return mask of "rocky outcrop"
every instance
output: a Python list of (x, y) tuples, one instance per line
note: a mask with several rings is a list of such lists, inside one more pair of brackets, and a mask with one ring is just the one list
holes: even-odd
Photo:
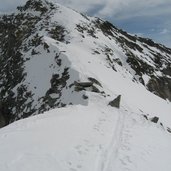
[(108, 103), (110, 104), (107, 104), (113, 107), (120, 108), (121, 95), (118, 95), (115, 99)]
[(6, 122), (4, 118), (3, 114), (0, 113), (0, 128), (4, 127), (6, 124)]
[(159, 121), (159, 117), (155, 117), (157, 116), (154, 117), (150, 119), (151, 121), (152, 122), (157, 123)]
[[(100, 90), (94, 85), (96, 81), (95, 80), (94, 78), (93, 81), (89, 82), (79, 82), (75, 81), (74, 83), (75, 87), (75, 91), (77, 91), (77, 92), (85, 90), (85, 91), (89, 91), (97, 93), (100, 93)], [(88, 79), (91, 80), (93, 79)]]
[(164, 99), (167, 99), (171, 101), (171, 79), (167, 77), (152, 77), (149, 81), (147, 85), (147, 86), (149, 90), (150, 91)]

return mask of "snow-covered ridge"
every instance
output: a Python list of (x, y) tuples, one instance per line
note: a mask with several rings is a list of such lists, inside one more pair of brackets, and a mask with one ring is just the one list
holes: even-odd
[[(53, 4), (43, 0), (29, 0), (24, 7), (19, 7), (15, 14), (0, 16), (0, 127), (11, 124), (0, 129), (0, 171), (100, 171), (171, 171), (171, 166), (171, 101), (171, 49), (155, 43), (151, 40), (130, 35), (107, 22), (97, 18), (89, 17), (57, 4)], [(122, 97), (118, 109), (109, 105), (117, 97)]]

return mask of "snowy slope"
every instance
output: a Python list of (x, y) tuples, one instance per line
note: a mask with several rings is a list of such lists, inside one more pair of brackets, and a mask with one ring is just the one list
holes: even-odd
[[(170, 160), (171, 144), (171, 135), (159, 124), (155, 124), (150, 121), (148, 121), (139, 113), (132, 110), (123, 102), (120, 109), (113, 108), (108, 106), (104, 99), (96, 95), (93, 94), (88, 106), (83, 106), (79, 105), (73, 106), (69, 106), (65, 108), (55, 109), (41, 115), (18, 121), (0, 130), (0, 165), (1, 171), (32, 171), (54, 171), (58, 170), (63, 171), (115, 171), (113, 170), (122, 171), (128, 170), (135, 171), (162, 171), (160, 170), (170, 171), (171, 167)], [(164, 104), (159, 107), (168, 107)]]
[[(27, 1), (25, 6), (19, 7), (15, 14), (7, 16), (1, 16), (0, 21), (0, 93), (0, 127), (3, 118), (7, 124), (16, 121), (0, 130), (0, 171), (93, 171), (145, 171), (171, 171), (171, 149), (171, 73), (171, 50), (148, 39), (132, 36), (113, 26), (109, 23), (96, 18), (85, 16), (58, 4), (52, 4), (45, 1)], [(107, 105), (120, 94), (121, 96), (121, 107), (118, 109)], [(158, 117), (159, 121), (155, 123), (150, 120), (154, 117)]]

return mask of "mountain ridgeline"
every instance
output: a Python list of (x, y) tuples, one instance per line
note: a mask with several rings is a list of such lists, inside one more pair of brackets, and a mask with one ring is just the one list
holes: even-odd
[(103, 85), (103, 81), (100, 74), (98, 75), (83, 69), (86, 62), (92, 68), (91, 64), (94, 64), (94, 71), (96, 67), (96, 64), (109, 69), (114, 72), (120, 72), (122, 76), (130, 79), (136, 84), (143, 86), (152, 93), (166, 100), (171, 101), (171, 49), (160, 44), (154, 43), (151, 39), (143, 38), (129, 34), (122, 30), (117, 28), (107, 21), (104, 21), (98, 18), (89, 17), (62, 6), (58, 4), (54, 4), (44, 0), (30, 0), (23, 6), (18, 7), (15, 13), (0, 16), (0, 128), (14, 121), (34, 115), (42, 113), (53, 108), (65, 107), (67, 105), (81, 104), (88, 105), (88, 97), (85, 92), (99, 93), (104, 98), (110, 95), (106, 91)]

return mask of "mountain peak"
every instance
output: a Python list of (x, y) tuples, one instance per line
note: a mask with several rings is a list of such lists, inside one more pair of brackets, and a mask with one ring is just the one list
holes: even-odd
[[(89, 98), (86, 93), (96, 93), (105, 98), (114, 95), (123, 94), (128, 95), (130, 91), (135, 92), (131, 88), (135, 86), (140, 85), (144, 88), (145, 92), (152, 93), (164, 99), (171, 101), (171, 65), (171, 50), (161, 45), (155, 43), (151, 40), (131, 35), (115, 27), (110, 23), (97, 18), (89, 17), (62, 6), (58, 5), (52, 4), (45, 0), (39, 0), (33, 1), (29, 0), (23, 7), (18, 7), (19, 11), (11, 15), (5, 15), (0, 18), (0, 94), (0, 112), (6, 120), (7, 124), (19, 119), (38, 114), (53, 108), (77, 104), (87, 105)], [(128, 81), (130, 86), (126, 92), (124, 87), (119, 84), (124, 84), (125, 77)], [(123, 80), (120, 82), (111, 82), (112, 78), (118, 80)], [(88, 81), (89, 86), (85, 85)]]
[(46, 13), (49, 9), (53, 9), (55, 8), (53, 3), (48, 2), (47, 0), (28, 0), (24, 6), (17, 7), (18, 10), (21, 11), (31, 10), (34, 11), (41, 12), (41, 14), (42, 14)]

